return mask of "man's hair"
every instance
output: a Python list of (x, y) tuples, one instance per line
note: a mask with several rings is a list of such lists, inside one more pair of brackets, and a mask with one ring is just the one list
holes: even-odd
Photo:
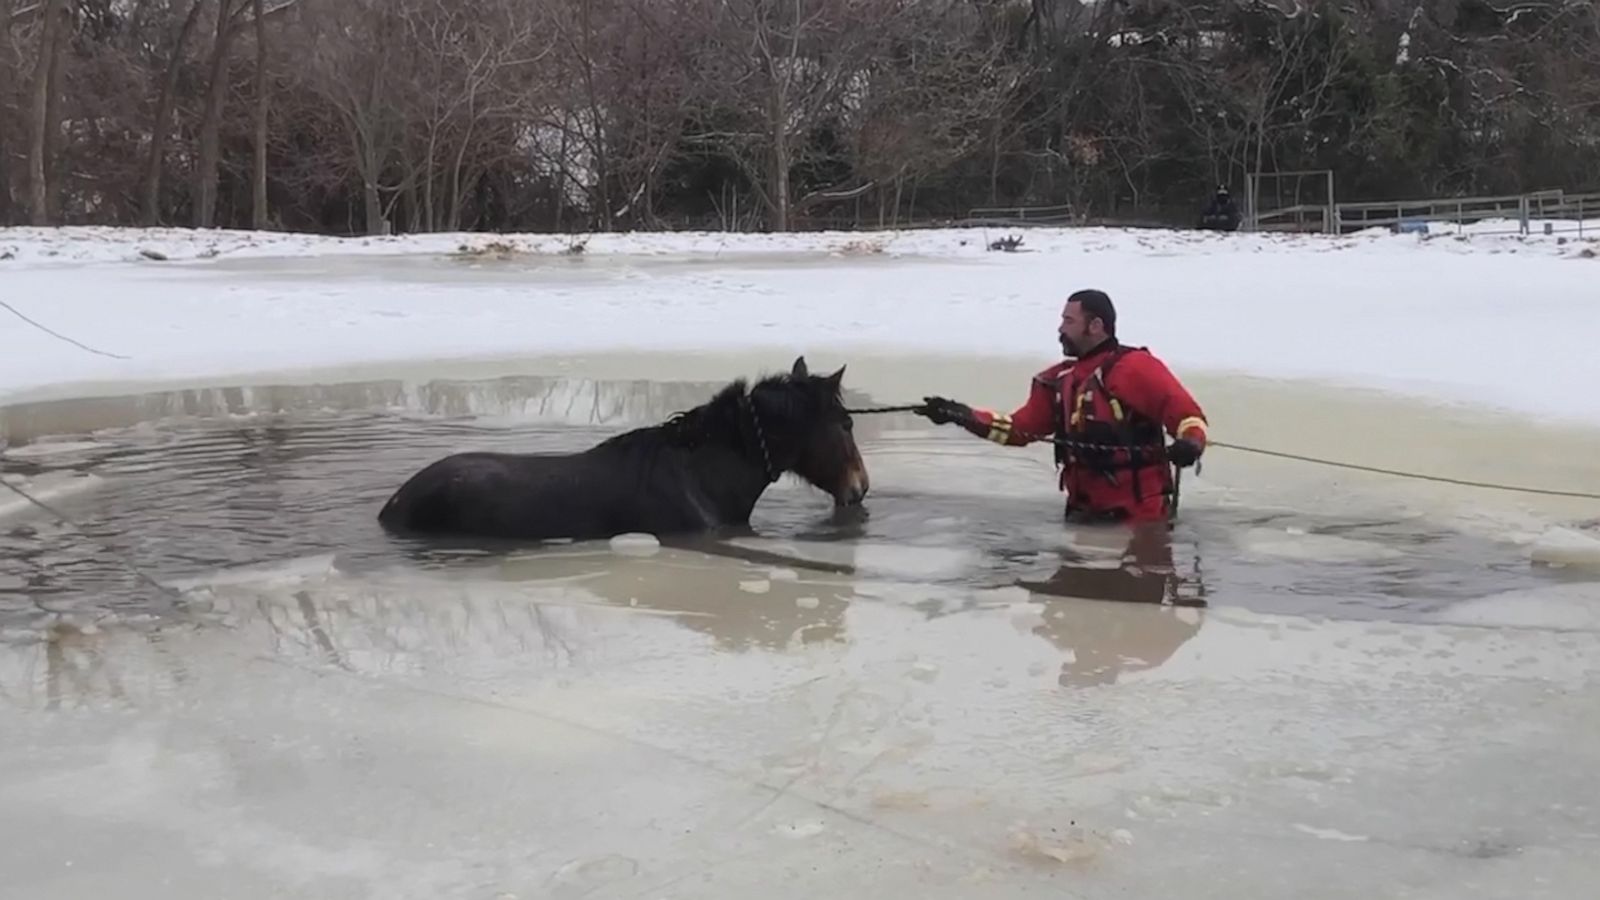
[(1077, 302), (1087, 317), (1099, 318), (1103, 322), (1106, 334), (1111, 337), (1116, 337), (1116, 311), (1111, 299), (1105, 292), (1094, 289), (1078, 290), (1069, 296), (1068, 303)]

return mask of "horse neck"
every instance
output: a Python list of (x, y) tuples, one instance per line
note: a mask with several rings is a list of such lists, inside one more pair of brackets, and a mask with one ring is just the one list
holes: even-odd
[(755, 410), (744, 399), (727, 396), (726, 404), (707, 417), (707, 424), (716, 428), (716, 436), (702, 442), (691, 454), (689, 467), (703, 495), (715, 505), (720, 518), (732, 522), (747, 521), (756, 503), (779, 474), (773, 454), (780, 452), (780, 448), (771, 444), (770, 430), (757, 431), (760, 427), (752, 419)]
[(742, 523), (748, 520), (756, 504), (771, 483), (763, 463), (753, 459), (749, 453), (722, 443), (709, 443), (690, 451), (687, 468), (701, 495), (713, 505), (720, 520), (725, 524)]

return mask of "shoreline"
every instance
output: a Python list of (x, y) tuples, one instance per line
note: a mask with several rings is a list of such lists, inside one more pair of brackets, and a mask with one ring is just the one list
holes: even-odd
[[(968, 230), (886, 232), (875, 251), (849, 251), (863, 234), (840, 232), (761, 235), (670, 233), (593, 235), (582, 256), (540, 251), (568, 236), (426, 235), (365, 239), (173, 229), (0, 229), (0, 249), (20, 234), (64, 257), (51, 263), (0, 262), (7, 302), (45, 328), (119, 359), (97, 356), (0, 310), (0, 339), (14, 351), (0, 362), (0, 404), (226, 383), (297, 382), (356, 371), (516, 372), (528, 359), (633, 357), (644, 374), (653, 355), (747, 358), (770, 368), (804, 351), (845, 360), (870, 358), (993, 360), (1039, 370), (1056, 359), (1051, 337), (1059, 296), (1068, 284), (1098, 284), (1117, 297), (1127, 342), (1150, 347), (1184, 379), (1236, 377), (1412, 398), (1474, 416), (1600, 428), (1600, 399), (1584, 385), (1600, 382), (1600, 363), (1590, 351), (1600, 334), (1585, 292), (1597, 268), (1543, 251), (1566, 251), (1559, 237), (1506, 241), (1499, 235), (1430, 243), (1414, 236), (1230, 235), (1102, 229), (1032, 229), (1035, 253), (987, 253)], [(232, 241), (230, 253), (169, 262), (73, 259), (73, 253), (125, 255), (161, 235), (192, 250)], [(477, 243), (532, 241), (506, 259), (452, 260), (437, 253), (464, 236)], [(1503, 346), (1511, 295), (1541, 336), (1536, 346)], [(1554, 359), (1569, 367), (1564, 379), (1535, 387), (1490, 370), (1542, 372)], [(754, 371), (742, 365), (707, 376), (729, 380)]]
[[(1562, 231), (1517, 233), (1514, 219), (1488, 219), (1460, 228), (1451, 223), (1430, 221), (1428, 233), (1394, 233), (1383, 227), (1332, 235), (1315, 232), (1213, 232), (1174, 227), (995, 225), (957, 225), (911, 228), (892, 227), (769, 233), (698, 230), (591, 232), (425, 232), (391, 235), (339, 235), (303, 232), (128, 226), (0, 226), (0, 269), (73, 264), (131, 262), (147, 264), (303, 258), (309, 256), (353, 257), (456, 254), (465, 259), (525, 256), (642, 255), (716, 252), (743, 255), (797, 252), (863, 256), (959, 250), (980, 258), (1003, 258), (1068, 249), (1092, 250), (1107, 242), (1131, 242), (1153, 253), (1226, 250), (1256, 252), (1313, 248), (1404, 250), (1431, 248), (1457, 253), (1508, 253), (1523, 248), (1564, 256), (1583, 256), (1583, 250), (1600, 247), (1600, 219), (1584, 222), (1581, 236), (1576, 220), (1550, 220)], [(986, 241), (1017, 232), (1024, 238), (1017, 253), (990, 253)]]

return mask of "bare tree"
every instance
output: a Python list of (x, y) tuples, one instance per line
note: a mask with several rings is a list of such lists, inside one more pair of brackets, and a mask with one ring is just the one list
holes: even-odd
[(256, 42), (254, 144), (252, 191), (252, 229), (263, 230), (268, 226), (268, 189), (267, 166), (268, 124), (268, 57), (266, 33), (266, 12), (263, 0), (253, 0), (254, 36)]
[[(555, 5), (558, 11), (554, 24), (563, 50), (561, 60), (570, 86), (553, 112), (558, 118), (550, 129), (561, 136), (557, 173), (563, 183), (574, 183), (587, 190), (591, 197), (590, 207), (598, 213), (601, 230), (611, 230), (612, 203), (611, 196), (612, 175), (603, 84), (604, 55), (600, 47), (605, 38), (599, 30), (611, 20), (603, 9), (597, 13), (598, 0), (565, 0)], [(574, 158), (574, 147), (581, 151), (580, 158)]]
[(1274, 16), (1267, 27), (1269, 51), (1234, 62), (1225, 72), (1226, 97), (1236, 104), (1243, 126), (1239, 142), (1250, 172), (1261, 172), (1282, 137), (1302, 137), (1310, 133), (1330, 111), (1331, 88), (1349, 56), (1349, 46), (1343, 32), (1308, 14), (1292, 17)]
[(553, 24), (560, 37), (556, 65), (570, 87), (554, 92), (554, 102), (545, 106), (539, 146), (547, 165), (564, 188), (576, 187), (584, 193), (601, 229), (611, 229), (619, 218), (651, 223), (658, 176), (676, 153), (696, 99), (711, 79), (698, 72), (697, 49), (715, 26), (705, 0), (566, 0)]
[(322, 0), (309, 10), (296, 34), (297, 45), (310, 48), (296, 71), (307, 87), (335, 112), (344, 128), (349, 154), (349, 168), (359, 180), (367, 234), (382, 234), (390, 226), (387, 217), (405, 184), (387, 180), (404, 138), (406, 123), (403, 114), (407, 67), (416, 65), (418, 61), (398, 50), (407, 0)]
[(485, 138), (506, 149), (515, 145), (515, 127), (510, 134), (489, 132), (495, 125), (526, 121), (530, 97), (538, 93), (543, 79), (539, 68), (550, 50), (535, 7), (501, 0), (465, 7), (443, 0), (427, 0), (408, 7), (402, 26), (407, 44), (418, 49), (421, 63), (409, 71), (404, 100), (409, 136), (400, 149), (406, 174), (402, 181), (402, 193), (411, 198), (413, 228), (460, 230), (465, 203), (465, 187), (474, 181), (473, 168), (486, 149)]
[(0, 227), (11, 223), (15, 201), (11, 185), (10, 162), (11, 152), (9, 137), (14, 131), (15, 117), (11, 114), (12, 94), (18, 81), (17, 55), (13, 38), (14, 8), (17, 0), (0, 0)]
[(905, 186), (933, 174), (980, 149), (993, 138), (995, 114), (1027, 68), (1027, 62), (1012, 59), (1005, 46), (986, 39), (979, 12), (969, 7), (919, 2), (890, 10), (880, 26), (900, 39), (891, 53), (870, 55), (854, 80), (842, 122), (846, 142), (850, 145), (853, 183), (824, 185), (796, 199), (795, 206), (800, 212), (812, 206), (850, 199), (878, 186), (881, 199), (892, 197), (893, 223), (898, 223)]
[(791, 178), (796, 167), (815, 160), (808, 135), (826, 122), (841, 118), (858, 99), (872, 63), (886, 53), (891, 34), (886, 26), (896, 15), (900, 0), (730, 0), (709, 14), (719, 26), (716, 44), (703, 63), (711, 91), (711, 105), (730, 125), (695, 136), (696, 140), (713, 142), (741, 165), (769, 214), (770, 227), (781, 232), (790, 229), (793, 200)]
[(840, 217), (893, 223), (908, 215), (961, 213), (972, 206), (1070, 202), (1077, 212), (1187, 210), (1211, 184), (1255, 168), (1335, 168), (1351, 197), (1549, 186), (1592, 187), (1600, 158), (1600, 5), (1574, 0), (1529, 0), (1515, 4), (1404, 0), (1336, 4), (1328, 0), (1144, 0), (1129, 2), (918, 0), (332, 0), (0, 0), (0, 222), (157, 224), (180, 208), (195, 224), (345, 230), (658, 226), (719, 218), (729, 227), (790, 229)]
[(220, 153), (220, 136), (223, 108), (228, 91), (227, 66), (232, 45), (242, 29), (244, 11), (250, 8), (251, 0), (217, 0), (215, 30), (207, 69), (206, 92), (200, 125), (193, 223), (198, 228), (211, 228), (214, 224)]
[(174, 129), (173, 112), (181, 69), (187, 44), (200, 19), (205, 0), (191, 0), (187, 12), (172, 41), (159, 94), (156, 113), (151, 127), (149, 147), (143, 181), (142, 223), (147, 226), (160, 225), (161, 211), (161, 182), (164, 165), (163, 155), (169, 135)]
[(52, 100), (58, 88), (60, 59), (63, 55), (69, 24), (65, 0), (45, 0), (39, 15), (36, 61), (33, 69), (31, 83), (32, 97), (28, 167), (30, 223), (36, 226), (51, 225), (51, 191), (49, 150), (51, 134), (59, 130), (59, 106)]

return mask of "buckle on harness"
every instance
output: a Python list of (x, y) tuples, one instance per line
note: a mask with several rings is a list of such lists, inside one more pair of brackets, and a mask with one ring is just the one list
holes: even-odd
[(1125, 508), (1119, 507), (1098, 511), (1075, 505), (1069, 501), (1065, 507), (1063, 515), (1064, 521), (1068, 523), (1092, 525), (1119, 524), (1129, 519), (1129, 513)]

